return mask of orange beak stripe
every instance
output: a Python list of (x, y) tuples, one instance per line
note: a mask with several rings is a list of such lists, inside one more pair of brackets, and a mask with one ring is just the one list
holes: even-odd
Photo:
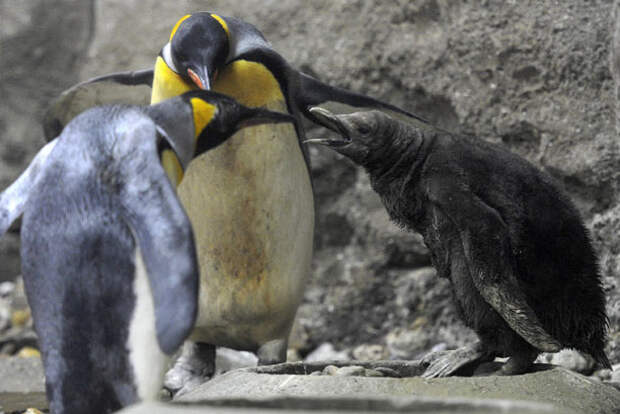
[(201, 89), (205, 89), (205, 88), (202, 82), (199, 77), (193, 70), (188, 68), (187, 72), (192, 81)]

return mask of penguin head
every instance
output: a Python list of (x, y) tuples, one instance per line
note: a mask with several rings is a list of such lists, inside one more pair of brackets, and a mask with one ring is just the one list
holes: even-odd
[(270, 123), (276, 123), (295, 122), (294, 118), (290, 115), (259, 108), (250, 108), (242, 105), (228, 96), (211, 91), (196, 90), (185, 93), (180, 98), (189, 103), (192, 109), (196, 142), (196, 150), (194, 156), (198, 156), (202, 153), (216, 147), (242, 128)]
[(228, 55), (229, 47), (228, 31), (226, 23), (219, 16), (205, 12), (200, 12), (185, 16), (178, 21), (172, 30), (169, 43), (165, 46), (162, 55), (167, 65), (180, 75), (189, 83), (195, 84), (198, 88), (208, 90), (216, 76), (218, 68), (224, 65)]
[(392, 119), (382, 112), (376, 110), (364, 112), (358, 112), (350, 114), (336, 115), (320, 107), (313, 107), (308, 109), (317, 122), (323, 126), (339, 134), (340, 138), (318, 139), (310, 139), (304, 142), (309, 143), (315, 143), (328, 146), (334, 150), (346, 156), (358, 164), (365, 165), (370, 162), (373, 154), (381, 153), (383, 148), (394, 134), (394, 122), (388, 122)]

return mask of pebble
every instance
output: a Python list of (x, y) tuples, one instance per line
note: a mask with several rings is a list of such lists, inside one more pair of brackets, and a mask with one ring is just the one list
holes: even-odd
[(365, 377), (383, 377), (385, 376), (383, 372), (378, 369), (365, 369), (364, 374)]
[(41, 356), (40, 352), (37, 348), (29, 347), (28, 346), (23, 348), (18, 352), (16, 356), (18, 357), (25, 358), (31, 358), (36, 357), (40, 358)]
[(11, 316), (11, 322), (12, 326), (19, 327), (24, 326), (29, 322), (31, 314), (29, 309), (24, 309), (20, 310), (14, 310)]
[(620, 363), (612, 366), (613, 371), (611, 372), (609, 380), (612, 382), (620, 383)]
[(327, 361), (346, 360), (350, 359), (348, 351), (336, 351), (331, 343), (323, 343), (317, 348), (305, 357), (305, 362), (316, 362)]
[(328, 365), (323, 369), (322, 374), (327, 375), (336, 375), (334, 374), (338, 371), (338, 367), (337, 367), (333, 365)]
[(342, 367), (336, 370), (336, 372), (332, 375), (337, 376), (364, 376), (365, 372), (365, 368), (361, 366), (345, 366), (347, 367)]
[(353, 350), (352, 355), (355, 360), (369, 361), (373, 361), (387, 359), (389, 355), (389, 353), (385, 347), (381, 345), (375, 344), (363, 344), (358, 346)]
[(591, 357), (587, 357), (575, 350), (565, 349), (557, 353), (541, 355), (540, 360), (555, 365), (561, 366), (567, 369), (586, 375), (591, 374), (595, 366), (595, 362)]

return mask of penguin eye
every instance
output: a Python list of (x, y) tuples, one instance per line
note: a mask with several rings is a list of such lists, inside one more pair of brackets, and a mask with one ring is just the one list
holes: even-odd
[(371, 131), (371, 129), (369, 125), (365, 123), (361, 123), (356, 126), (357, 132), (361, 135), (368, 135)]

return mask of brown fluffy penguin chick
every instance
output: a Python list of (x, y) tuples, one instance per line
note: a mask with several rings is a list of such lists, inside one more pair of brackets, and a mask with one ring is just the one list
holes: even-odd
[(406, 229), (420, 232), (432, 254), (432, 261), (440, 276), (450, 279), (458, 312), (464, 323), (478, 334), (479, 342), (426, 360), (430, 362), (424, 377), (450, 376), (465, 366), (471, 367), (500, 355), (511, 357), (498, 373), (515, 374), (527, 372), (540, 352), (556, 352), (563, 348), (573, 348), (590, 354), (603, 366), (609, 368), (610, 363), (604, 352), (608, 320), (605, 313), (605, 301), (597, 260), (588, 233), (575, 207), (548, 175), (538, 170), (527, 161), (502, 147), (475, 138), (455, 135), (427, 126), (423, 128), (401, 122), (377, 111), (335, 116), (319, 107), (310, 110), (322, 125), (340, 134), (339, 139), (317, 139), (307, 141), (326, 145), (364, 167), (370, 176), (372, 187), (380, 196), (391, 218)]

